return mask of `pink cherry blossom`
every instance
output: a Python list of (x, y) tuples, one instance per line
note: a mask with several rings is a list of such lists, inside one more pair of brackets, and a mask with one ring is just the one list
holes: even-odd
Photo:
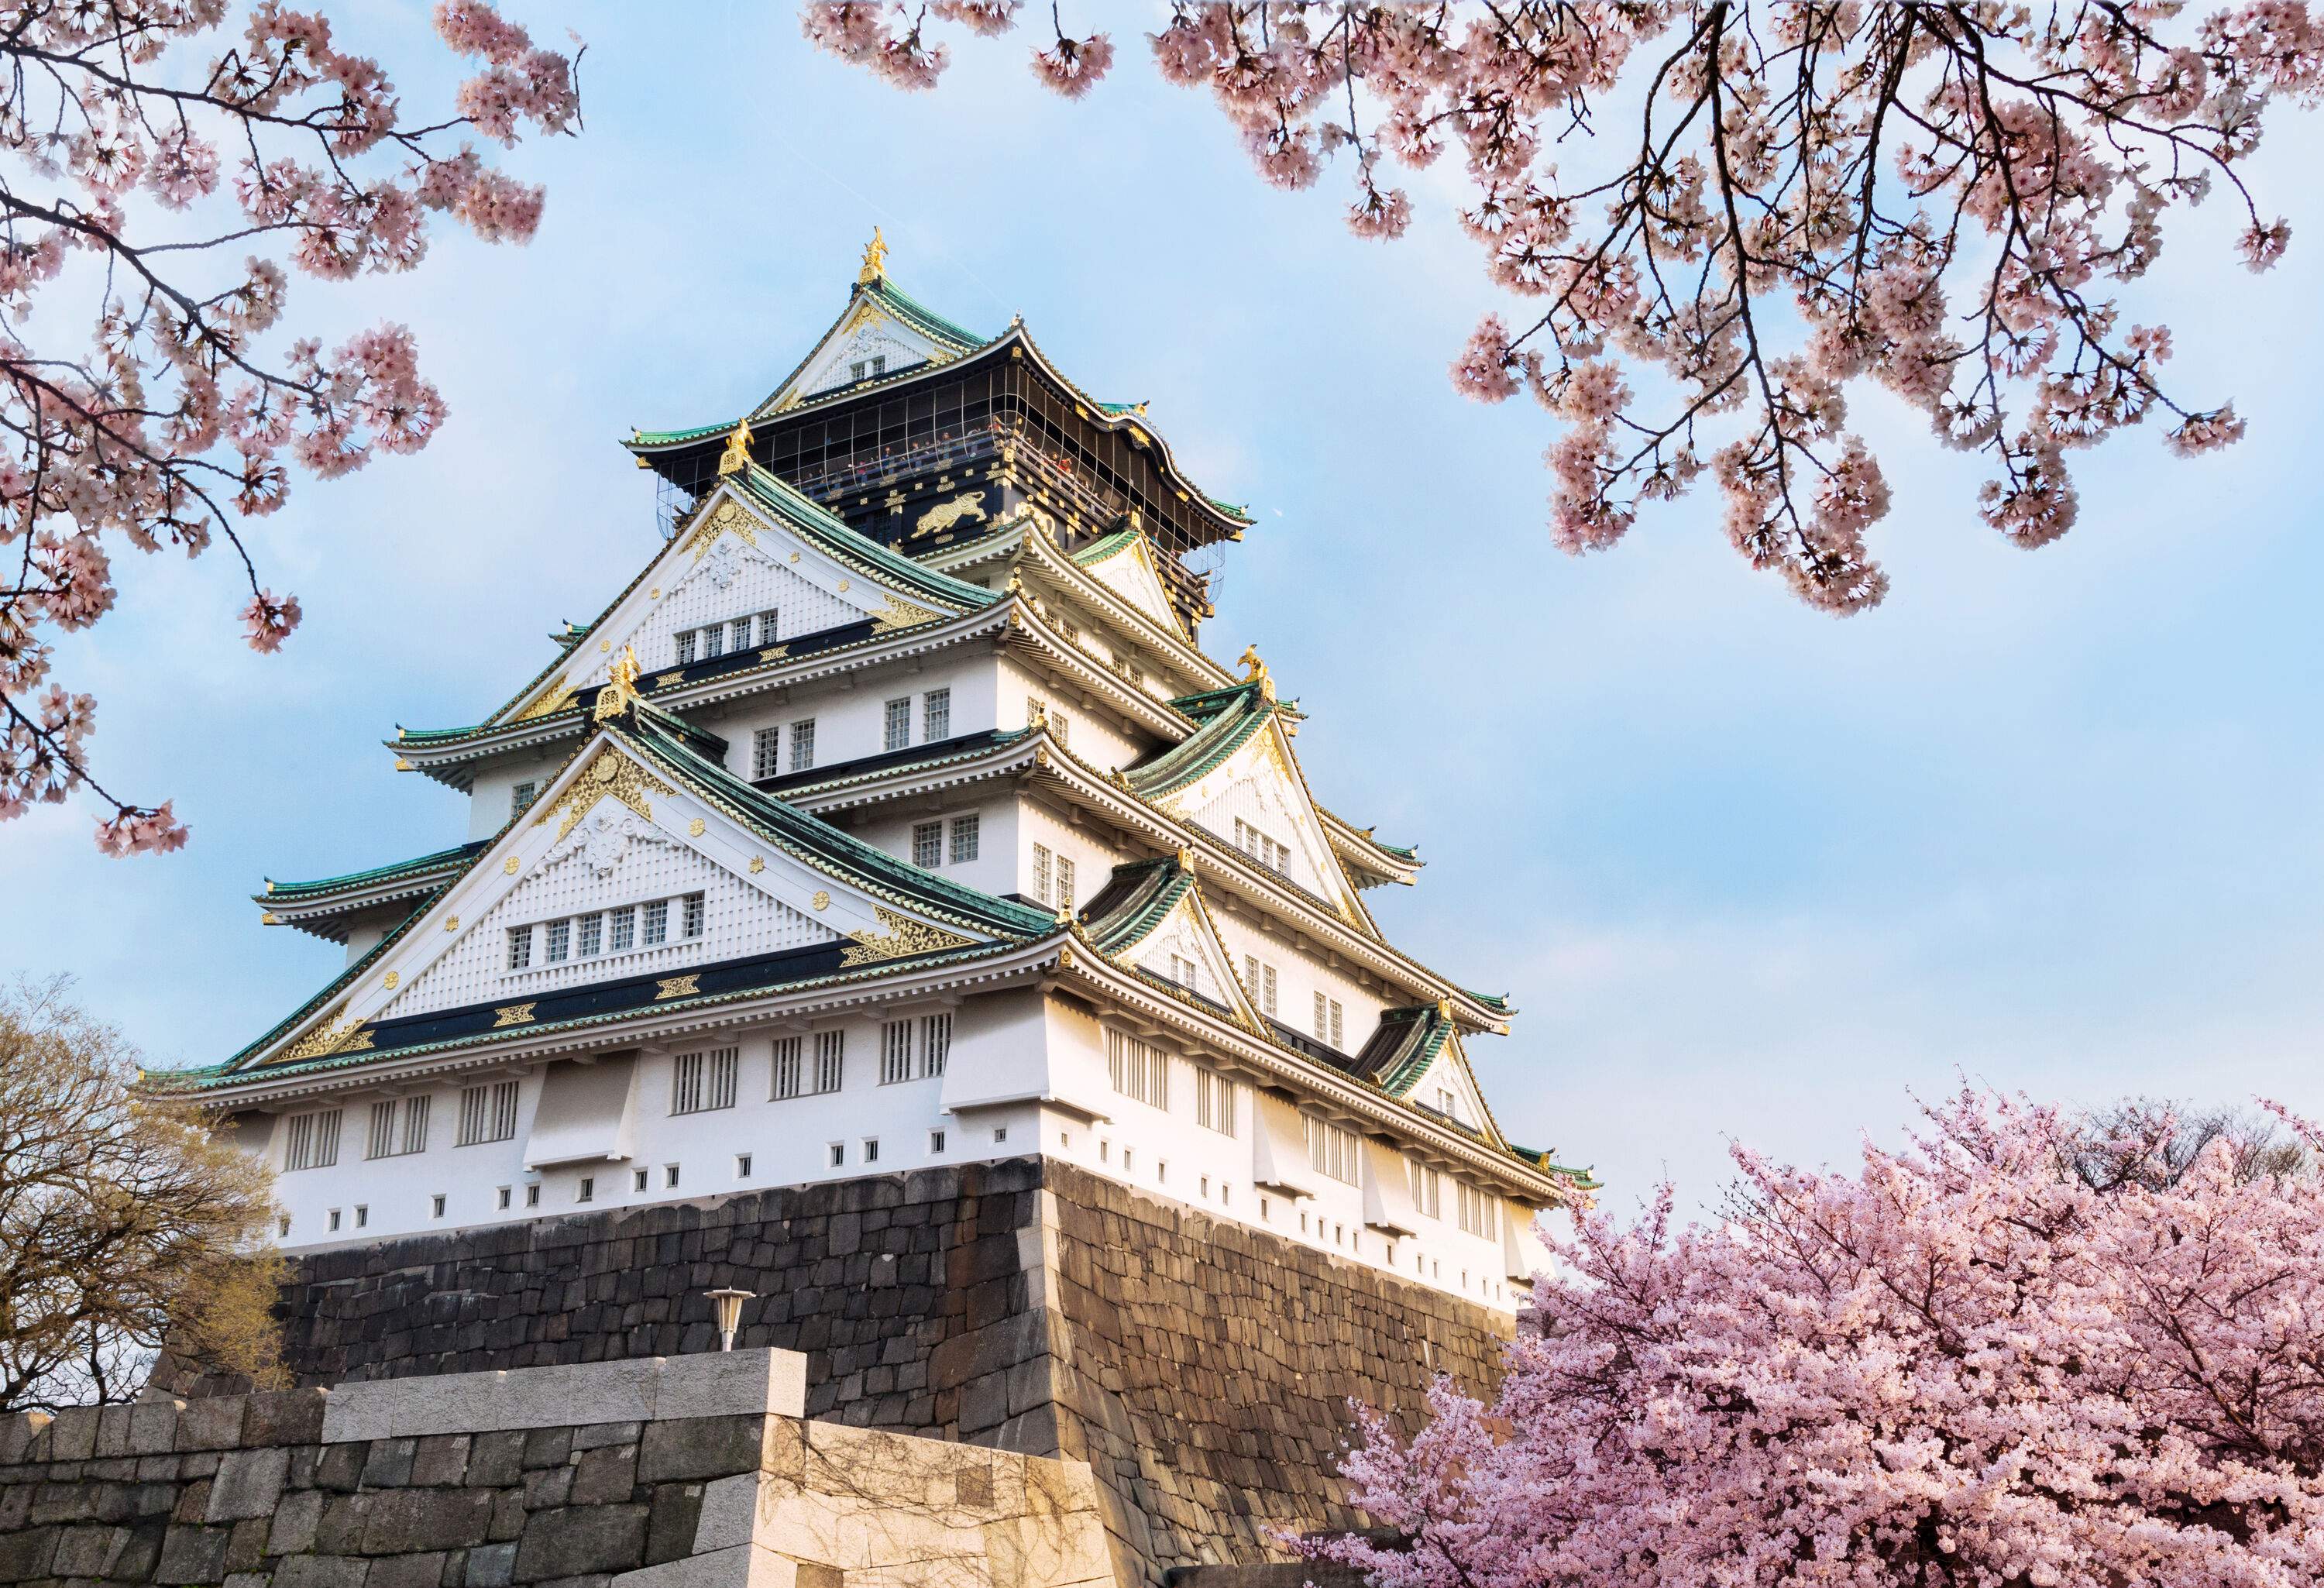
[[(51, 680), (48, 632), (87, 629), (114, 607), (118, 547), (199, 554), (220, 536), (232, 542), (250, 587), (242, 619), (254, 649), (277, 651), (300, 619), (299, 602), (263, 588), (236, 522), (282, 505), (296, 466), (327, 478), (427, 444), (445, 408), (404, 328), (383, 325), (327, 354), (311, 337), (265, 346), (286, 312), (290, 270), (327, 279), (409, 271), (425, 258), (429, 215), (447, 216), (488, 241), (524, 241), (539, 227), (544, 193), (491, 168), (459, 140), (465, 130), (498, 143), (572, 130), (578, 115), (573, 57), (540, 47), (486, 0), (441, 0), (434, 20), (443, 43), (479, 67), (454, 93), (454, 113), (405, 123), (396, 86), (378, 61), (348, 49), (324, 15), (255, 0), (229, 34), (225, 0), (161, 5), (91, 0), (17, 16), (0, 51), (21, 69), (0, 78), (0, 141), (27, 174), (4, 196), (10, 223), (0, 241), (0, 314), (22, 328), (72, 250), (101, 256), (117, 294), (97, 309), (85, 348), (2, 332), (0, 543), (25, 539), (21, 577), (0, 597), (0, 820), (85, 788), (112, 809), (97, 838), (107, 854), (169, 852), (186, 841), (173, 809), (120, 799), (94, 779), (86, 756), (95, 703)], [(183, 260), (184, 223), (147, 232), (155, 209), (212, 217), (211, 269), (153, 282)]]
[(2324, 1378), (2317, 1370), (2316, 1320), (2324, 1316), (2324, 1132), (2292, 1119), (2289, 1142), (2239, 1125), (2202, 1141), (2164, 1112), (2135, 1104), (2095, 1122), (2007, 1097), (1966, 1093), (1924, 1110), (1925, 1124), (1898, 1150), (1867, 1143), (1855, 1173), (1784, 1168), (1739, 1146), (1725, 1215), (1708, 1226), (1678, 1229), (1667, 1187), (1636, 1223), (1585, 1212), (1570, 1238), (1543, 1229), (1555, 1268), (1536, 1277), (1494, 1399), (1481, 1402), (1440, 1378), (1416, 1431), (1360, 1410), (1360, 1441), (1343, 1462), (1351, 1498), (1385, 1533), (1308, 1541), (1307, 1554), (1363, 1569), (1380, 1588), (1533, 1588), (1600, 1583), (1768, 1588), (2044, 1584), (2049, 1588), (2302, 1588), (2314, 1583), (2324, 1538)]
[(1031, 60), (1036, 76), (1052, 89), (1067, 97), (1080, 97), (1100, 80), (1113, 62), (1114, 49), (1108, 36), (1100, 32), (1078, 42), (1060, 34), (1051, 49), (1036, 52)]
[[(2172, 212), (2224, 189), (2240, 211), (2242, 261), (2264, 272), (2288, 248), (2289, 223), (2261, 217), (2240, 174), (2274, 107), (2324, 102), (2324, 26), (2305, 0), (2226, 0), (2209, 11), (2087, 0), (2030, 7), (1628, 0), (1623, 5), (1353, 6), (1313, 0), (1175, 0), (1149, 44), (1164, 80), (1207, 93), (1269, 185), (1304, 189), (1344, 150), (1357, 187), (1348, 223), (1361, 236), (1398, 237), (1411, 226), (1411, 198), (1387, 181), (1382, 162), (1422, 169), (1453, 152), (1463, 166), (1452, 210), (1492, 286), (1526, 301), (1517, 329), (1474, 339), (1452, 364), (1458, 390), (1498, 401), (1526, 380), (1579, 439), (1550, 445), (1552, 539), (1577, 552), (1609, 544), (1646, 503), (1684, 494), (1711, 459), (1729, 541), (1814, 607), (1848, 614), (1878, 603), (1887, 587), (1869, 545), (1891, 503), (1876, 462), (1846, 424), (1846, 387), (1868, 380), (1921, 411), (1942, 445), (1987, 454), (1997, 475), (1980, 502), (1985, 521), (2022, 548), (2050, 544), (2075, 522), (2068, 455), (2162, 413), (2174, 452), (2204, 451), (2242, 434), (2227, 404), (2180, 402), (2163, 384), (2168, 330), (2130, 330), (2115, 295), (2153, 268)], [(924, 25), (991, 36), (1019, 19), (1015, 0), (938, 0), (923, 13), (897, 4), (809, 4), (802, 25), (816, 45), (909, 88), (933, 84), (945, 58)], [(1059, 4), (1046, 17), (1059, 43), (1035, 55), (1041, 80), (1074, 97), (1093, 79)], [(1569, 406), (1572, 371), (1603, 359), (1631, 371), (1621, 404)]]

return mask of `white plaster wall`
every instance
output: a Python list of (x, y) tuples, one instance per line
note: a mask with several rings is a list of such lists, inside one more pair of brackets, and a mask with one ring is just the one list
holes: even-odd
[[(1282, 937), (1264, 931), (1239, 914), (1215, 909), (1212, 913), (1222, 940), (1232, 956), (1237, 974), (1246, 974), (1246, 956), (1253, 956), (1277, 967), (1277, 1006), (1275, 1018), (1306, 1035), (1314, 1036), (1314, 994), (1319, 991), (1342, 1003), (1343, 1017), (1342, 1050), (1351, 1055), (1360, 1051), (1375, 1029), (1386, 1003), (1379, 995), (1363, 988), (1349, 974), (1333, 969)], [(1259, 989), (1251, 988), (1254, 1002), (1259, 998)]]
[(516, 783), (530, 780), (543, 788), (562, 766), (576, 747), (570, 740), (550, 748), (516, 752), (476, 765), (467, 799), (467, 828), (464, 837), (471, 841), (493, 836), (507, 823), (512, 813), (512, 797)]
[(1011, 729), (1028, 725), (1029, 699), (1046, 700), (1053, 713), (1063, 713), (1068, 720), (1068, 749), (1077, 759), (1107, 771), (1144, 760), (1161, 742), (1139, 731), (1127, 730), (1109, 711), (1083, 702), (1075, 689), (1066, 681), (1037, 674), (1011, 657), (1001, 660), (999, 684), (999, 725)]
[(913, 701), (909, 743), (925, 743), (925, 698), (929, 690), (947, 687), (951, 691), (949, 738), (995, 727), (997, 660), (963, 647), (937, 653), (924, 663), (899, 663), (792, 689), (786, 699), (764, 694), (715, 711), (689, 714), (691, 721), (728, 741), (727, 770), (746, 780), (753, 777), (753, 741), (757, 730), (779, 725), (785, 731), (782, 774), (790, 773), (788, 725), (809, 716), (816, 721), (816, 764), (818, 768), (884, 752), (884, 704), (890, 698), (908, 697)]
[[(1035, 899), (1033, 846), (1038, 844), (1074, 862), (1074, 907), (1084, 905), (1106, 886), (1113, 868), (1132, 857), (1111, 840), (1107, 832), (1093, 826), (1074, 824), (1064, 811), (1045, 802), (1027, 799), (1015, 801), (1017, 809), (1014, 877), (998, 891), (1020, 892), (1028, 900)], [(1051, 904), (1057, 903), (1053, 871)]]
[[(945, 832), (944, 861), (931, 872), (993, 894), (1006, 894), (1017, 889), (1019, 800), (992, 783), (970, 785), (960, 798), (914, 802), (908, 809), (888, 805), (872, 808), (866, 818), (849, 829), (854, 836), (903, 860), (913, 861), (912, 828), (931, 820), (944, 824)], [(951, 859), (951, 824), (954, 817), (973, 813), (980, 819), (976, 858), (956, 863)]]

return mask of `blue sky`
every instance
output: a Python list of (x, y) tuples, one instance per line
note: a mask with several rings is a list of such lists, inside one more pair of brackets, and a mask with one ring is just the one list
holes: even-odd
[[(451, 419), (429, 450), (296, 495), (255, 537), (269, 584), (301, 595), (307, 625), (278, 659), (240, 645), (231, 567), (121, 555), (121, 608), (60, 658), (66, 680), (99, 696), (99, 771), (133, 799), (175, 798), (195, 842), (175, 858), (102, 861), (82, 803), (0, 828), (0, 967), (78, 974), (83, 997), (162, 1062), (212, 1062), (266, 1028), (337, 970), (337, 947), (258, 923), (260, 879), (327, 876), (438, 847), (464, 836), (460, 796), (390, 768), (392, 728), (475, 722), (549, 658), (548, 629), (594, 614), (654, 547), (651, 489), (614, 443), (630, 429), (710, 421), (763, 394), (838, 310), (871, 226), (885, 227), (893, 279), (951, 318), (990, 331), (1020, 310), (1046, 350), (1101, 396), (1142, 401), (1194, 476), (1259, 516), (1230, 560), (1206, 645), (1225, 657), (1254, 641), (1311, 716), (1299, 747), (1325, 802), (1429, 861), (1419, 889), (1371, 896), (1397, 940), (1471, 985), (1511, 991), (1523, 1011), (1512, 1037), (1471, 1047), (1508, 1132), (1597, 1168), (1622, 1205), (1668, 1174), (1691, 1204), (1717, 1194), (1729, 1137), (1806, 1162), (1842, 1161), (1959, 1075), (2078, 1103), (2135, 1093), (2234, 1103), (2263, 1094), (2324, 1116), (2324, 791), (2315, 455), (2324, 238), (2316, 123), (2285, 121), (2253, 171), (2265, 207), (2294, 221), (2291, 258), (2264, 279), (2228, 263), (2223, 209), (2182, 226), (2128, 308), (2178, 330), (2181, 389), (2199, 402), (2234, 396), (2252, 428), (2241, 448), (2190, 464), (2139, 432), (2080, 460), (2081, 522), (2056, 547), (2020, 553), (1975, 520), (1977, 471), (1878, 397), (1857, 399), (1897, 496), (1875, 543), (1896, 583), (1885, 607), (1843, 623), (1805, 610), (1727, 549), (1708, 496), (1657, 512), (1614, 552), (1569, 560), (1546, 540), (1539, 411), (1458, 399), (1444, 368), (1491, 294), (1435, 192), (1401, 245), (1350, 238), (1339, 180), (1291, 198), (1261, 187), (1206, 104), (1155, 82), (1134, 40), (1113, 79), (1073, 106), (1035, 87), (1016, 44), (970, 50), (937, 94), (905, 97), (807, 50), (786, 7), (516, 6), (512, 14), (587, 37), (586, 136), (518, 152), (511, 166), (552, 185), (546, 225), (529, 250), (489, 249), (446, 236), (418, 276), (338, 288), (299, 282), (293, 309), (340, 332), (386, 315), (414, 327)], [(378, 40), (413, 105), (436, 91), (421, 5), (368, 6), (345, 26)]]

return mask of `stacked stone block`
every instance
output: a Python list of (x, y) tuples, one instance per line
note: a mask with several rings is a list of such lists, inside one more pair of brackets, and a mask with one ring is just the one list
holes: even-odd
[[(809, 1417), (1092, 1463), (1123, 1582), (1198, 1565), (1284, 1561), (1277, 1533), (1361, 1526), (1334, 1472), (1351, 1397), (1410, 1417), (1437, 1371), (1480, 1390), (1490, 1387), (1510, 1325), (1506, 1316), (1286, 1238), (1154, 1198), (1053, 1159), (1028, 1159), (529, 1222), (304, 1255), (282, 1294), (288, 1359), (301, 1381), (364, 1380), (715, 1351), (708, 1290), (729, 1286), (753, 1291), (737, 1343), (807, 1353)], [(181, 1395), (219, 1388), (172, 1379)]]

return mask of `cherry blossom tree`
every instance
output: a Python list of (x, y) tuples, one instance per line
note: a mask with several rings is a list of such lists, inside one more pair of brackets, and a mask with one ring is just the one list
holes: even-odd
[[(2284, 253), (2289, 226), (2263, 210), (2241, 173), (2276, 102), (2312, 106), (2324, 92), (2324, 27), (2300, 0), (2248, 0), (2192, 14), (2172, 0), (2064, 0), (2021, 5), (1813, 0), (1451, 0), (1433, 5), (1179, 0), (1150, 46), (1167, 81), (1209, 89), (1268, 182), (1300, 189), (1343, 154), (1356, 188), (1347, 223), (1361, 236), (1397, 237), (1410, 225), (1413, 200), (1388, 175), (1458, 154), (1459, 221), (1521, 313), (1487, 313), (1452, 367), (1458, 389), (1488, 402), (1526, 391), (1564, 425), (1548, 448), (1553, 540), (1575, 554), (1613, 545), (1646, 503), (1679, 496), (1708, 472), (1722, 497), (1725, 534), (1755, 568), (1775, 569), (1812, 605), (1845, 614), (1878, 603), (1888, 585), (1865, 539), (1891, 504), (1881, 467), (1849, 423), (1848, 392), (1869, 381), (1920, 411), (1944, 445), (1983, 454), (1993, 472), (1979, 498), (1984, 522), (2024, 548), (2055, 541), (2077, 517), (2067, 454), (2155, 417), (2175, 452), (2201, 453), (2239, 439), (2244, 424), (2228, 403), (2183, 405), (2165, 385), (2171, 332), (2126, 319), (2112, 293), (2153, 266), (2169, 213), (2218, 192), (2237, 215), (2243, 263), (2264, 271)], [(933, 87), (948, 62), (944, 24), (989, 37), (1017, 25), (1020, 0), (932, 0), (921, 6), (820, 0), (803, 12), (809, 40), (907, 89)], [(1075, 38), (1052, 4), (1034, 72), (1057, 91), (1081, 97), (1112, 60), (1106, 33)]]
[[(438, 0), (433, 23), (444, 43), (476, 68), (439, 117), (411, 122), (380, 63), (345, 47), (328, 18), (263, 0), (234, 15), (226, 0), (14, 0), (0, 12), (0, 820), (85, 788), (105, 803), (97, 843), (115, 855), (178, 848), (187, 836), (170, 803), (137, 804), (97, 782), (87, 760), (95, 702), (52, 679), (52, 632), (88, 630), (115, 604), (113, 557), (120, 546), (198, 555), (222, 537), (234, 550), (251, 594), (240, 614), (251, 647), (274, 652), (300, 621), (299, 600), (264, 586), (238, 525), (283, 506), (293, 467), (325, 479), (425, 445), (444, 416), (441, 394), (421, 376), (410, 332), (383, 324), (328, 350), (285, 319), (290, 271), (330, 281), (411, 270), (425, 257), (431, 217), (447, 216), (487, 241), (525, 242), (540, 223), (544, 193), (491, 167), (474, 144), (577, 127), (575, 58), (540, 48), (484, 0)], [(87, 344), (70, 343), (72, 314), (90, 303)]]
[(1726, 1218), (1711, 1227), (1674, 1230), (1668, 1192), (1634, 1225), (1587, 1214), (1571, 1239), (1549, 1237), (1562, 1272), (1539, 1278), (1491, 1403), (1435, 1385), (1427, 1424), (1409, 1441), (1371, 1413), (1344, 1465), (1355, 1500), (1405, 1543), (1355, 1537), (1310, 1544), (1311, 1553), (1369, 1569), (1382, 1588), (1534, 1588), (1583, 1583), (2096, 1588), (2290, 1588), (2316, 1582), (2324, 1540), (2324, 1186), (2311, 1166), (2324, 1136), (2286, 1115), (2293, 1141), (2216, 1118), (2191, 1131), (2149, 1104), (2078, 1122), (2018, 1100), (1966, 1093), (1931, 1109), (1906, 1150), (1866, 1149), (1858, 1173), (1808, 1173), (1737, 1150), (1740, 1174)]

